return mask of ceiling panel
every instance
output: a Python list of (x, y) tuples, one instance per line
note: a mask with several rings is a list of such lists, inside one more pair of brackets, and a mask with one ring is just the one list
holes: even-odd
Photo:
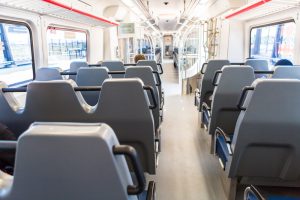
[[(248, 11), (242, 13), (233, 17), (232, 18), (232, 19), (245, 20), (255, 19), (256, 18), (261, 17), (280, 12), (281, 11), (293, 8), (300, 7), (300, 0), (271, 0), (271, 1), (264, 4)], [(244, 6), (243, 7), (233, 11), (233, 12), (227, 15), (227, 16), (240, 10), (244, 8), (246, 8), (254, 4), (254, 3), (261, 2), (256, 0), (257, 1), (252, 1), (251, 3)]]
[[(21, 9), (35, 12), (40, 14), (58, 17), (58, 18), (65, 19), (86, 24), (93, 26), (97, 26), (108, 27), (112, 26), (117, 25), (117, 23), (106, 19), (100, 16), (96, 16), (89, 13), (87, 12), (81, 13), (81, 14), (58, 6), (50, 3), (45, 2), (42, 0), (0, 0), (0, 5), (8, 6), (9, 7)], [(89, 17), (85, 14), (90, 14)], [(77, 9), (80, 11), (82, 10)], [(107, 20), (108, 22), (105, 21)]]

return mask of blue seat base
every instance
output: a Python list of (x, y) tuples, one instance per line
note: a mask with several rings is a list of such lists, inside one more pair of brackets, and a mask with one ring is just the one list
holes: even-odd
[(227, 143), (224, 137), (220, 135), (217, 135), (216, 142), (216, 153), (215, 151), (216, 155), (220, 158), (220, 162), (221, 161), (224, 168), (225, 169), (226, 164), (230, 155), (230, 153), (227, 146)]

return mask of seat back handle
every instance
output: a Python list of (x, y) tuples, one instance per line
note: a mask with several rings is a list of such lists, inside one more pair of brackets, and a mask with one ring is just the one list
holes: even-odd
[(156, 77), (156, 83), (157, 81), (156, 86), (161, 86), (161, 80), (159, 72), (155, 71), (153, 71), (153, 75), (154, 73)]
[(203, 63), (200, 71), (201, 74), (205, 74), (204, 67), (205, 69), (205, 65), (209, 64), (207, 63)]
[(149, 108), (151, 109), (155, 109), (157, 106), (157, 102), (155, 96), (154, 90), (153, 87), (147, 85), (142, 87), (144, 88), (142, 89), (149, 91), (150, 92), (153, 103), (153, 105), (150, 105)]
[(113, 146), (113, 153), (116, 155), (123, 155), (127, 157), (130, 161), (132, 165), (135, 175), (137, 179), (137, 185), (128, 185), (127, 189), (127, 193), (130, 195), (137, 195), (143, 192), (145, 188), (146, 184), (146, 180), (144, 176), (144, 173), (140, 160), (136, 151), (133, 147), (126, 145), (117, 145)]
[(164, 73), (163, 68), (161, 63), (157, 63), (157, 67), (158, 66), (160, 70), (159, 69), (159, 74), (163, 74)]
[(223, 73), (222, 72), (222, 70), (217, 70), (214, 75), (213, 80), (212, 82), (213, 86), (218, 86), (217, 79), (218, 81), (219, 74)]
[(238, 102), (238, 105), (237, 106), (239, 110), (244, 110), (245, 112), (246, 108), (244, 107), (243, 106), (243, 105), (245, 101), (246, 96), (248, 91), (252, 91), (256, 88), (253, 87), (248, 86), (244, 87)]

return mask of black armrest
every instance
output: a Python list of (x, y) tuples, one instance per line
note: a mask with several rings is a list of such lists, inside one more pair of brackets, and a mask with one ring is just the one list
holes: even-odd
[(219, 127), (217, 127), (215, 131), (215, 135), (218, 136), (218, 135), (223, 137), (227, 144), (228, 151), (230, 155), (232, 155), (231, 140), (228, 134), (227, 134)]
[(156, 198), (155, 199), (156, 193), (156, 185), (154, 181), (150, 181), (148, 186), (147, 195), (147, 196), (146, 200), (155, 200)]

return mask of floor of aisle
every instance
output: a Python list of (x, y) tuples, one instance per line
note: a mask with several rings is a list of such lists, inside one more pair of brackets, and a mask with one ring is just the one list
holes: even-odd
[(155, 177), (157, 184), (157, 196), (159, 200), (221, 200), (225, 199), (225, 195), (223, 191), (221, 181), (219, 177), (219, 164), (214, 156), (209, 153), (209, 142), (200, 129), (198, 125), (198, 114), (193, 104), (193, 95), (181, 95), (181, 89), (178, 80), (178, 71), (174, 68), (172, 60), (166, 60), (163, 64), (164, 69), (164, 73), (162, 77), (163, 81), (163, 86), (165, 93), (164, 120), (162, 124), (162, 151), (159, 157), (159, 164), (157, 170), (157, 174)]

